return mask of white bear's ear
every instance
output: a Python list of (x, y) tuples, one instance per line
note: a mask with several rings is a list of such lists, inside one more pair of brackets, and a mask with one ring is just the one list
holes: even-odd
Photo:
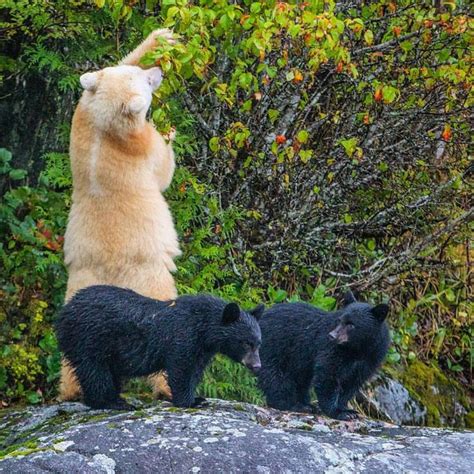
[(97, 89), (99, 77), (97, 72), (89, 72), (82, 75), (81, 74), (80, 81), (81, 85), (83, 88), (85, 90), (93, 92)]
[(140, 96), (135, 96), (128, 102), (127, 107), (129, 112), (133, 114), (138, 114), (147, 108), (147, 104), (145, 100)]
[(156, 90), (160, 85), (162, 81), (163, 77), (161, 69), (158, 67), (154, 67), (147, 70), (146, 71), (148, 81), (153, 90)]

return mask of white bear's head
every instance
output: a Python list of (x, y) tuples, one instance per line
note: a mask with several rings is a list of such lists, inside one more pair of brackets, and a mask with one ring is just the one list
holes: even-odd
[(144, 122), (147, 111), (151, 104), (153, 90), (157, 90), (162, 80), (162, 72), (160, 68), (156, 67), (148, 69), (143, 69), (137, 66), (121, 65), (122, 66), (109, 67), (99, 71), (85, 73), (80, 78), (80, 82), (85, 91), (81, 103), (89, 113), (96, 126), (104, 130), (116, 129), (120, 133), (124, 128), (131, 128)]

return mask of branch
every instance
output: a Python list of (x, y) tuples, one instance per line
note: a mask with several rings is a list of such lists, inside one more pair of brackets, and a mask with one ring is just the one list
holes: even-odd
[(411, 38), (418, 35), (420, 32), (416, 31), (394, 39), (387, 41), (387, 42), (372, 46), (362, 48), (353, 52), (351, 56), (358, 56), (362, 54), (370, 53), (378, 51), (382, 51), (398, 45), (401, 42)]
[(209, 126), (205, 119), (201, 116), (196, 105), (195, 99), (189, 95), (186, 91), (183, 95), (183, 99), (186, 106), (191, 112), (197, 120), (201, 128), (206, 134), (210, 138), (216, 135), (214, 132)]

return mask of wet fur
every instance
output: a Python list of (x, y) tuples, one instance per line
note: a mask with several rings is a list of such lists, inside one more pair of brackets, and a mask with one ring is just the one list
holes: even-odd
[[(202, 400), (195, 400), (195, 390), (207, 365), (216, 353), (223, 353), (238, 362), (249, 358), (249, 345), (256, 349), (256, 358), (261, 340), (261, 333), (256, 317), (249, 312), (240, 311), (238, 306), (208, 295), (182, 296), (173, 301), (162, 302), (142, 296), (131, 290), (101, 285), (80, 290), (63, 309), (55, 324), (60, 349), (74, 369), (82, 388), (85, 403), (94, 408), (129, 408), (119, 396), (122, 380), (130, 377), (145, 376), (166, 368), (175, 406), (190, 407)], [(263, 308), (255, 308), (254, 313), (257, 317), (263, 312)]]
[[(283, 410), (306, 412), (312, 412), (313, 408), (310, 404), (310, 389), (314, 387), (317, 395), (319, 407), (324, 414), (337, 419), (353, 419), (358, 415), (346, 405), (357, 393), (361, 387), (377, 370), (386, 356), (390, 341), (388, 326), (385, 321), (380, 321), (371, 314), (373, 307), (364, 303), (352, 302), (339, 311), (327, 312), (304, 303), (277, 304), (266, 311), (260, 322), (263, 342), (260, 352), (262, 368), (259, 374), (259, 385), (264, 392), (269, 406)], [(345, 344), (340, 344), (328, 335), (335, 331), (341, 318), (349, 318), (356, 327), (349, 332), (349, 341)]]

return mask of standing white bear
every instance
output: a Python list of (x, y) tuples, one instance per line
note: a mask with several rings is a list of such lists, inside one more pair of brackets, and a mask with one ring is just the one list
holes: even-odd
[[(73, 117), (70, 141), (70, 152), (73, 180), (72, 206), (65, 236), (65, 260), (69, 274), (66, 296), (67, 301), (80, 289), (95, 284), (108, 284), (130, 288), (143, 295), (162, 300), (174, 299), (177, 295), (172, 273), (176, 269), (173, 259), (180, 254), (177, 236), (170, 211), (162, 193), (170, 184), (175, 168), (173, 149), (145, 118), (152, 99), (152, 93), (162, 82), (162, 73), (159, 67), (144, 69), (137, 66), (142, 56), (156, 46), (156, 38), (161, 36), (172, 42), (171, 32), (167, 30), (156, 30), (117, 66), (83, 74), (80, 79), (84, 91)], [(60, 395), (63, 400), (75, 399), (80, 393), (80, 388), (72, 370), (64, 360), (61, 374)], [(170, 395), (159, 378), (155, 376), (154, 389)]]

